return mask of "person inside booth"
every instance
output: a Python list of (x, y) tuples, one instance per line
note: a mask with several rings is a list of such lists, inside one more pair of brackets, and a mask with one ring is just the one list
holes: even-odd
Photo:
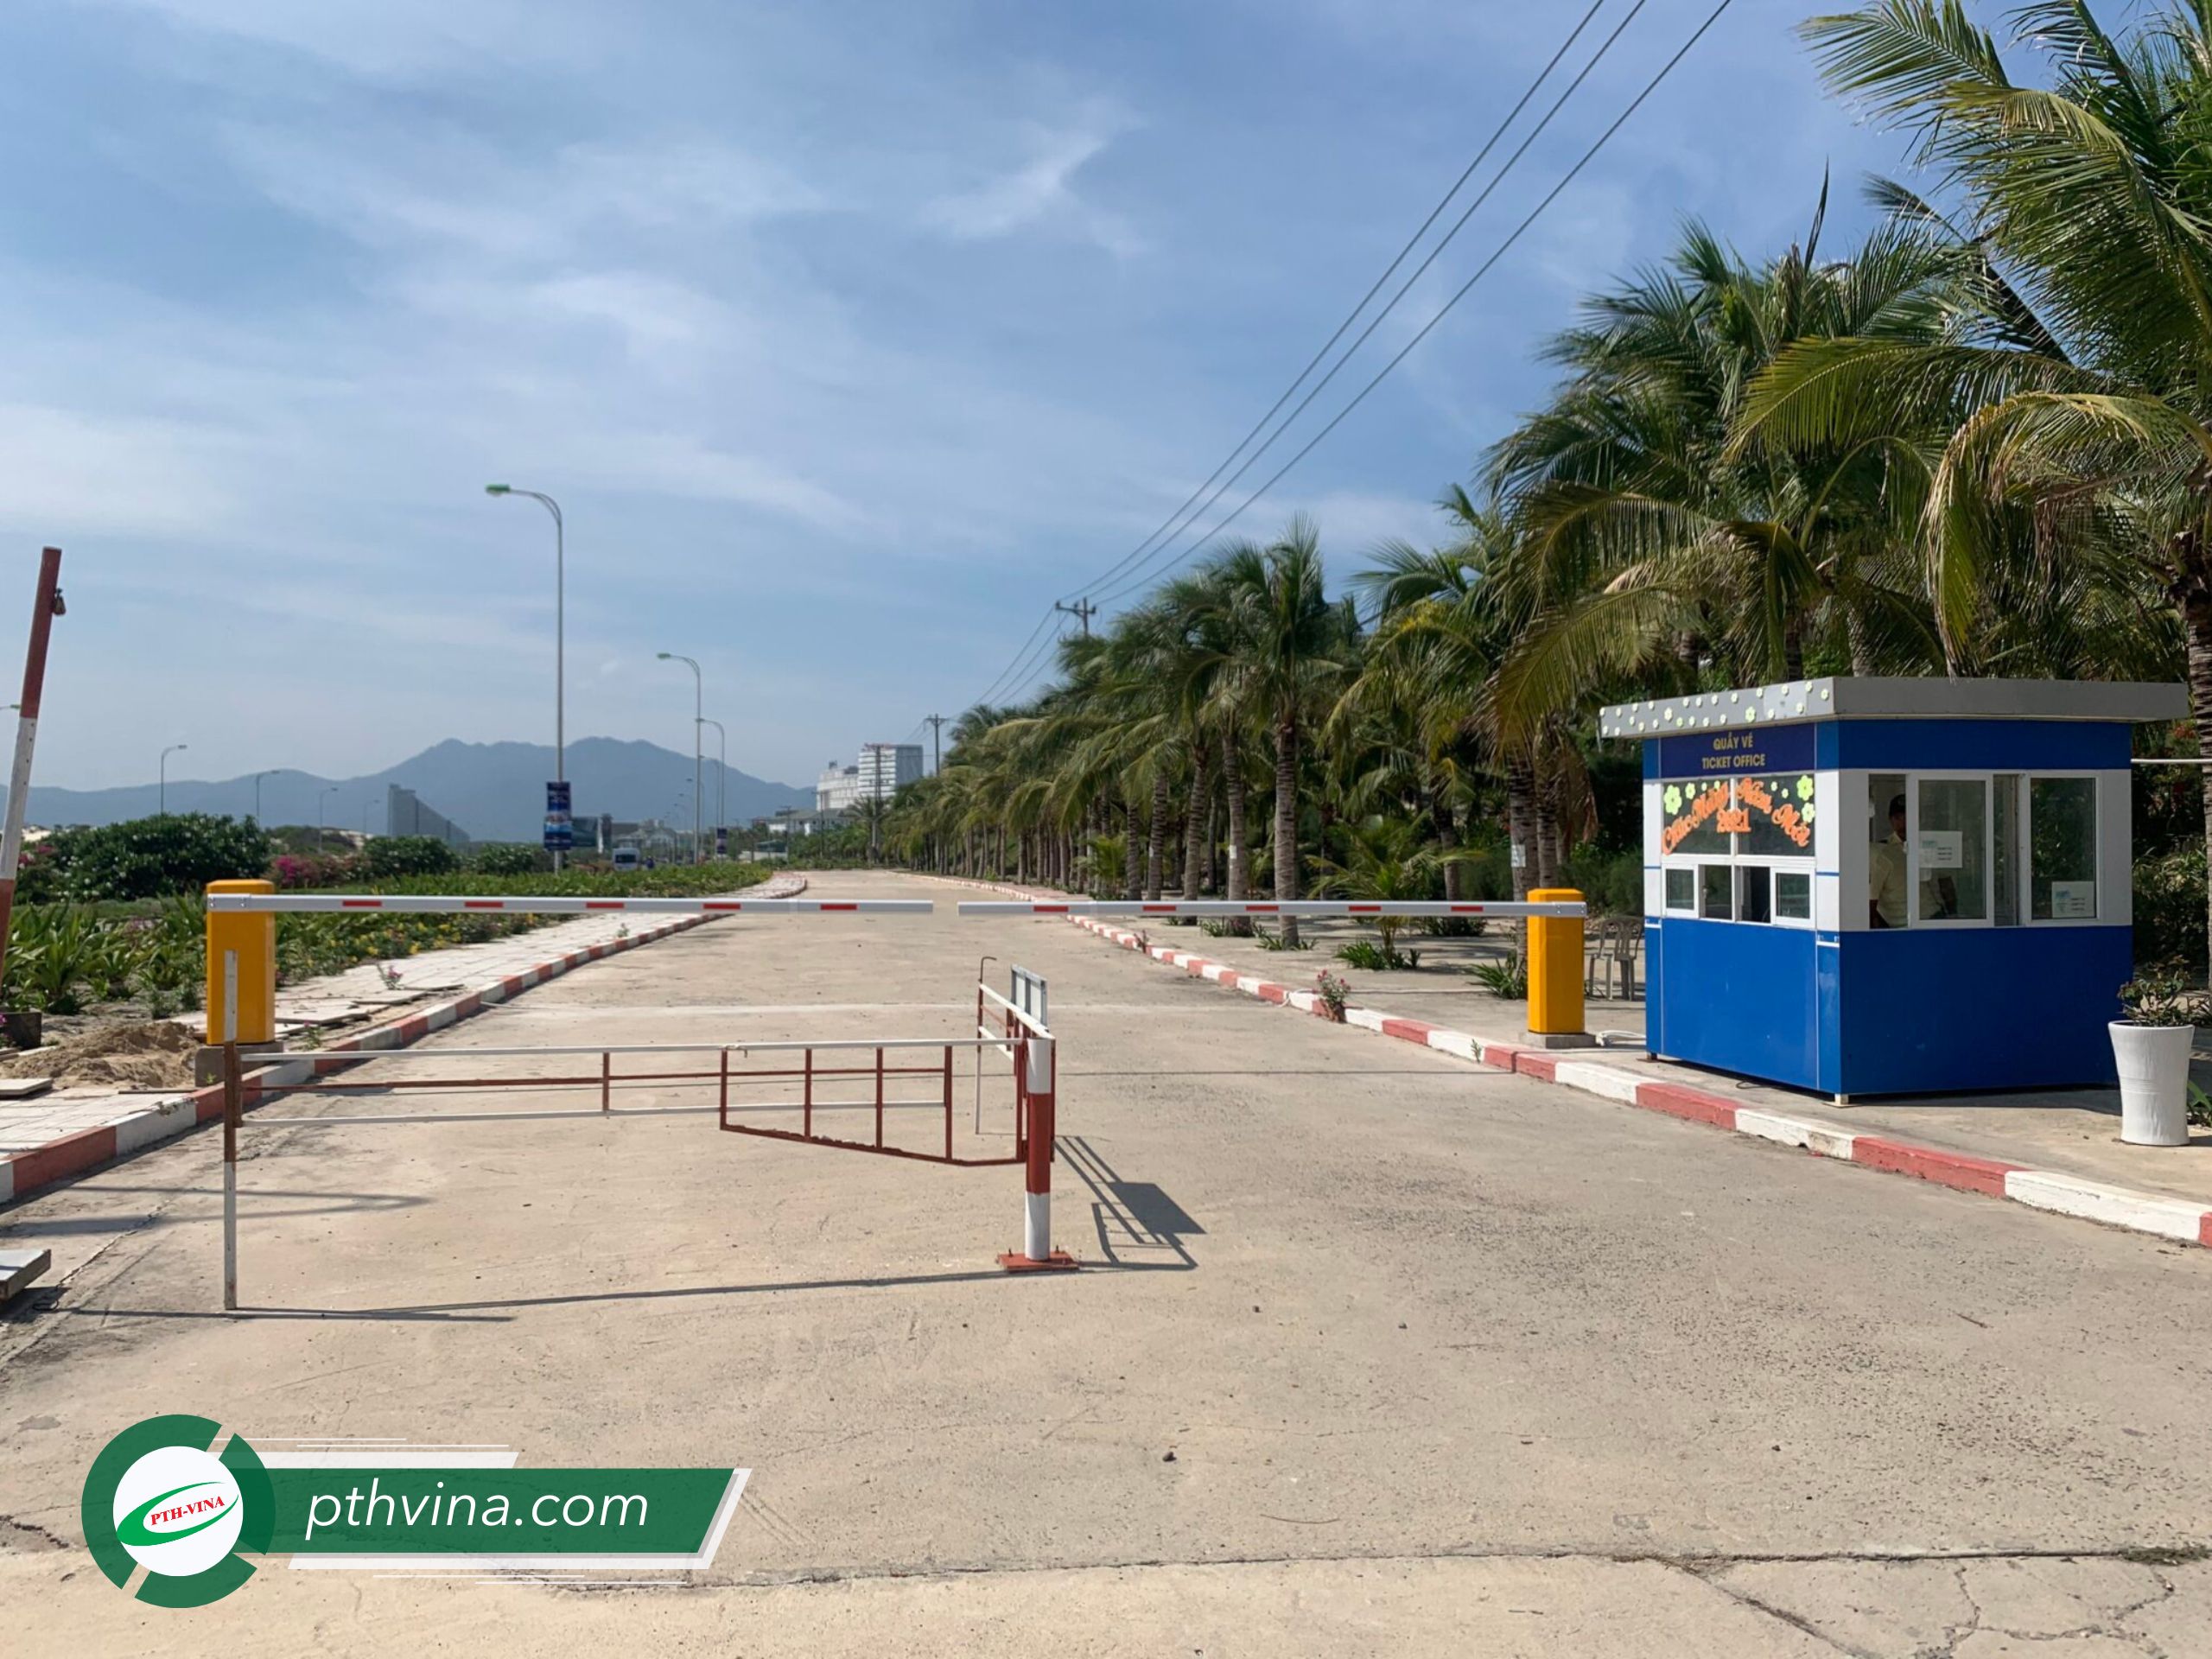
[(1889, 804), (1890, 836), (1870, 847), (1869, 882), (1870, 927), (1875, 929), (1903, 928), (1909, 925), (1908, 879), (1905, 838), (1907, 798), (1900, 792)]

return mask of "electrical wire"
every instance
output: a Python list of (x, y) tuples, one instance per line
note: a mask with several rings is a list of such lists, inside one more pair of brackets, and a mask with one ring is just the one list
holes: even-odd
[[(1257, 437), (1340, 340), (1484, 162), (1607, 1), (1595, 0), (1495, 129), (1476, 155), (1328, 339), (1234, 448), (1155, 531), (1104, 573), (1060, 597), (1062, 603), (1112, 583), (1129, 564), (1161, 540), (1172, 540), (1207, 509), (1201, 505), (1185, 519), (1185, 514)], [(1465, 221), (1465, 213), (1421, 267), (1424, 270)], [(1639, 0), (1628, 16), (1631, 20), (1644, 1)]]
[[(1607, 0), (1594, 1), (1488, 137), (1478, 153), (1327, 340), (1235, 448), (1155, 531), (1090, 584), (1066, 592), (1046, 612), (996, 679), (969, 706), (987, 705), (994, 696), (1007, 695), (1009, 683), (1033, 664), (1039, 637), (1051, 625), (1058, 605), (1116, 580), (1130, 564), (1163, 540), (1173, 541), (1219, 498), (1219, 489), (1186, 518), (1185, 514), (1265, 428), (1339, 341), (1464, 188), (1560, 64)], [(1466, 221), (1465, 213), (1445, 241)]]
[(1353, 397), (1277, 471), (1221, 520), (1153, 575), (1152, 580), (1180, 565), (1217, 537), (1294, 468), (1340, 424), (1421, 342), (1503, 257), (1667, 78), (1734, 2), (1721, 1), (1624, 111), (1452, 296)]

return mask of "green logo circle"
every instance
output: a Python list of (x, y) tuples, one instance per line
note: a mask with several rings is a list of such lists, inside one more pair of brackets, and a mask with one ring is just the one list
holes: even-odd
[(240, 1586), (255, 1571), (249, 1556), (265, 1553), (275, 1520), (273, 1489), (261, 1460), (244, 1438), (232, 1435), (219, 1458), (210, 1452), (223, 1431), (213, 1421), (187, 1414), (147, 1418), (113, 1437), (93, 1461), (80, 1500), (80, 1520), (89, 1550), (104, 1574), (119, 1588), (126, 1588), (138, 1567), (147, 1569), (136, 1599), (161, 1607), (207, 1605)]

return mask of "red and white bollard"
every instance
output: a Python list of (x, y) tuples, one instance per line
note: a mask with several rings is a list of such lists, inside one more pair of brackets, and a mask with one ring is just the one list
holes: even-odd
[(998, 1258), (1002, 1268), (1010, 1272), (1076, 1269), (1080, 1264), (1068, 1253), (1052, 1249), (1051, 1225), (1051, 1175), (1054, 1148), (1056, 1071), (1053, 1039), (1030, 1033), (1021, 1045), (1022, 1088), (1027, 1135), (1025, 1174), (1024, 1243), (1020, 1254), (1004, 1253)]

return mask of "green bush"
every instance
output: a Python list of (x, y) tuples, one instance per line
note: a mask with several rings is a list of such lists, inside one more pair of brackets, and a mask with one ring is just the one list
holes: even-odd
[(2174, 963), (2201, 973), (2206, 966), (2206, 861), (2201, 843), (2137, 861), (2133, 871), (2133, 944), (2135, 962), (2153, 964)]
[(201, 890), (213, 880), (262, 877), (270, 863), (270, 839), (254, 821), (200, 814), (170, 814), (98, 827), (60, 830), (41, 843), (41, 876), (32, 894), (72, 900), (137, 899)]
[(550, 871), (550, 861), (541, 849), (525, 843), (490, 843), (474, 849), (467, 863), (471, 873), (499, 876), (533, 875), (543, 868)]
[(1353, 941), (1339, 948), (1336, 953), (1338, 958), (1353, 968), (1369, 971), (1418, 969), (1421, 954), (1416, 950), (1402, 950), (1374, 940), (1361, 939)]
[(1528, 988), (1525, 960), (1516, 955), (1501, 960), (1474, 964), (1468, 971), (1484, 988), (1493, 995), (1508, 1001), (1526, 1001)]
[(1582, 892), (1593, 915), (1642, 916), (1644, 900), (1642, 856), (1638, 851), (1606, 852), (1585, 845), (1563, 861), (1559, 873), (1560, 884)]
[(416, 836), (371, 838), (362, 849), (360, 858), (365, 877), (374, 881), (409, 876), (447, 874), (461, 869), (461, 859), (448, 844), (434, 837)]

